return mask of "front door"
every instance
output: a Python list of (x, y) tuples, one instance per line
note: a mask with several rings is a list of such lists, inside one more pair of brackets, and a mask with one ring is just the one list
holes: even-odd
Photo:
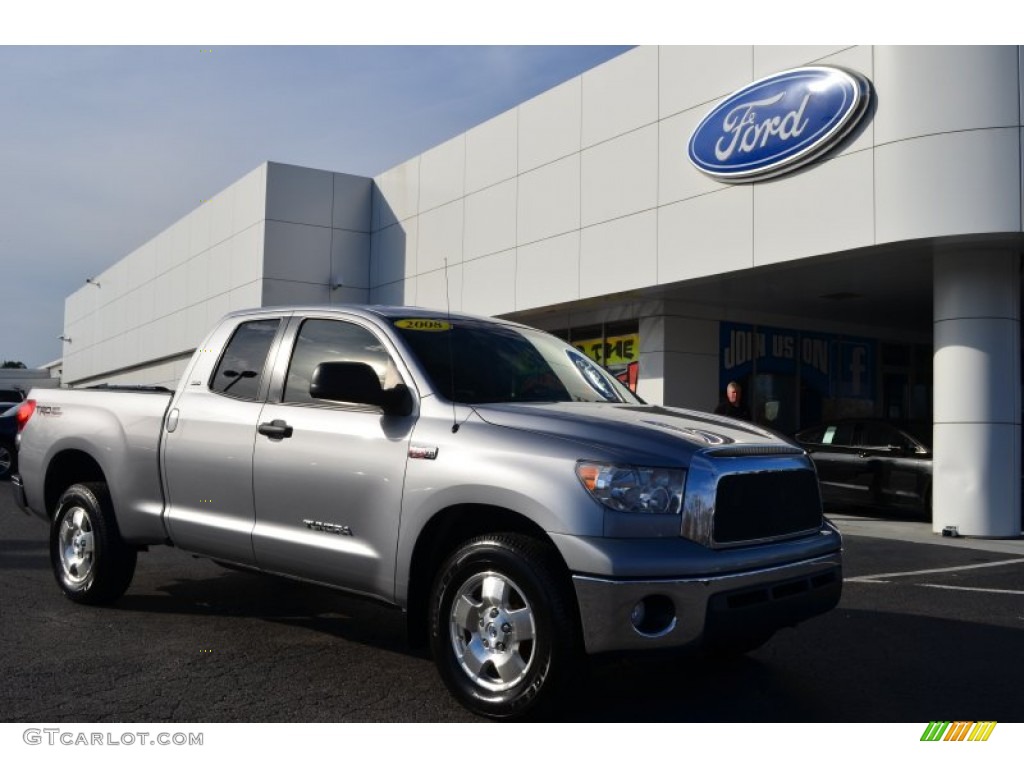
[(263, 429), (256, 437), (254, 456), (254, 491), (256, 518), (253, 540), (257, 564), (265, 570), (293, 575), (391, 599), (394, 593), (394, 569), (404, 477), (414, 416), (387, 416), (376, 406), (316, 400), (309, 395), (310, 380), (317, 363), (338, 361), (368, 363), (379, 375), (384, 389), (402, 381), (392, 357), (375, 332), (354, 322), (311, 318), (302, 321), (293, 349), (280, 402), (266, 404), (258, 420)]

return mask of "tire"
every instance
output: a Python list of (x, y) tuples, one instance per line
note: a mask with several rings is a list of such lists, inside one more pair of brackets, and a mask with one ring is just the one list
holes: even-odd
[(0, 441), (0, 480), (5, 479), (17, 471), (17, 458), (16, 453), (10, 445), (4, 442)]
[(448, 689), (462, 705), (475, 713), (494, 718), (516, 718), (550, 705), (566, 682), (574, 675), (579, 653), (577, 612), (565, 579), (554, 564), (554, 555), (536, 540), (517, 534), (496, 534), (475, 538), (461, 545), (443, 565), (435, 581), (430, 598), (430, 634), (432, 653), (440, 674)]
[(111, 603), (121, 597), (132, 581), (138, 553), (121, 539), (106, 484), (101, 482), (90, 482), (73, 485), (66, 490), (59, 500), (51, 526), (50, 539), (51, 564), (58, 584), (66, 596), (74, 602), (95, 605)]

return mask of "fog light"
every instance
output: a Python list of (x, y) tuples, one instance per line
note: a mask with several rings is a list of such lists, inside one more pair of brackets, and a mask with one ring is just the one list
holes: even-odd
[(630, 615), (630, 620), (636, 632), (647, 637), (660, 637), (672, 631), (675, 627), (677, 622), (674, 603), (665, 595), (650, 595), (638, 602), (633, 608)]
[(631, 622), (635, 628), (639, 629), (643, 625), (646, 615), (646, 608), (643, 600), (642, 600), (636, 604), (632, 610), (630, 617)]

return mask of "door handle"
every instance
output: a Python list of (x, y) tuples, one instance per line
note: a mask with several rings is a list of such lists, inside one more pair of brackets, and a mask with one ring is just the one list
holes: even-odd
[(283, 420), (278, 419), (267, 423), (263, 423), (258, 426), (257, 432), (272, 439), (281, 439), (291, 437), (294, 429)]

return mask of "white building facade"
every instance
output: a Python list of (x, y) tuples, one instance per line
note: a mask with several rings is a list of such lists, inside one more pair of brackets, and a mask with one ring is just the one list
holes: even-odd
[[(256, 305), (363, 302), (412, 305), (510, 317), (557, 332), (619, 370), (649, 402), (711, 410), (730, 379), (743, 381), (756, 420), (788, 433), (826, 418), (851, 414), (934, 423), (934, 530), (954, 524), (963, 535), (1020, 535), (1021, 429), (1020, 267), (1024, 240), (1024, 67), (1019, 47), (638, 47), (372, 179), (273, 163), (258, 168), (70, 295), (65, 310), (64, 382), (76, 387), (105, 381), (175, 385), (190, 355), (216, 320), (228, 310)], [(695, 168), (687, 148), (697, 126), (725, 97), (771, 74), (809, 65), (842, 68), (868, 82), (868, 110), (846, 137), (819, 157), (788, 173), (743, 183), (718, 180)]]

